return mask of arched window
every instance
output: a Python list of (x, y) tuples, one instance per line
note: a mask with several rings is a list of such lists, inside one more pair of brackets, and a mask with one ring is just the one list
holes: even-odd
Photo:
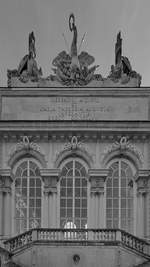
[(60, 227), (67, 227), (69, 226), (75, 228), (85, 228), (87, 224), (87, 173), (85, 168), (81, 162), (76, 159), (73, 159), (68, 161), (62, 169), (61, 175), (60, 186)]
[(40, 227), (41, 225), (41, 212), (42, 190), (42, 185), (39, 168), (38, 167), (35, 162), (30, 159), (27, 159), (20, 163), (16, 170), (15, 175), (15, 223), (16, 233), (20, 233), (35, 227)]
[(133, 184), (134, 186), (133, 177), (133, 169), (132, 169), (130, 164), (126, 160), (120, 159), (119, 159), (112, 164), (109, 169), (109, 174), (106, 183), (106, 227), (109, 228), (118, 228), (123, 229), (129, 232), (133, 233), (133, 221), (134, 217), (133, 212), (133, 203), (134, 205), (133, 196)]

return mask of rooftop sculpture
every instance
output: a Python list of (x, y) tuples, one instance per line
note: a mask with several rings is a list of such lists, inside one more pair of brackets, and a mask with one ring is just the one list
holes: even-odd
[[(64, 85), (69, 86), (84, 86), (88, 84), (92, 79), (97, 78), (93, 75), (95, 71), (98, 66), (94, 65), (96, 66), (89, 68), (87, 67), (92, 64), (94, 61), (94, 57), (83, 51), (78, 56), (77, 41), (77, 28), (75, 24), (75, 18), (74, 14), (71, 14), (69, 18), (69, 28), (72, 33), (73, 31), (73, 37), (70, 51), (70, 55), (65, 52), (67, 51), (63, 51), (60, 53), (58, 55), (53, 61), (52, 63), (55, 68), (53, 70), (56, 76), (56, 80), (57, 80)], [(101, 78), (101, 75), (99, 75), (99, 78)]]
[(38, 80), (42, 75), (42, 68), (38, 69), (36, 59), (35, 61), (36, 55), (35, 42), (35, 38), (33, 30), (30, 34), (29, 32), (28, 49), (28, 54), (23, 57), (20, 62), (18, 69), (12, 70), (14, 71), (8, 70), (7, 76), (8, 74), (8, 85), (9, 87), (9, 82), (11, 79), (11, 77), (17, 77), (22, 83), (26, 83), (30, 80), (33, 82), (37, 82)]
[(115, 46), (115, 65), (112, 64), (110, 74), (105, 79), (100, 73), (94, 74), (99, 65), (90, 66), (95, 62), (94, 56), (89, 55), (86, 51), (82, 51), (79, 55), (78, 50), (78, 33), (73, 12), (69, 17), (69, 28), (73, 35), (72, 42), (70, 48), (70, 53), (63, 51), (56, 56), (52, 62), (53, 67), (52, 69), (54, 73), (45, 78), (42, 77), (42, 69), (38, 69), (36, 59), (35, 38), (33, 30), (29, 35), (29, 39), (28, 54), (24, 56), (19, 65), (18, 69), (12, 70), (8, 70), (8, 87), (13, 87), (65, 87), (63, 86), (78, 87), (82, 86), (91, 87), (140, 87), (141, 80), (141, 76), (135, 71), (133, 71), (130, 62), (128, 58), (122, 55), (122, 43), (121, 32), (117, 33), (117, 38)]

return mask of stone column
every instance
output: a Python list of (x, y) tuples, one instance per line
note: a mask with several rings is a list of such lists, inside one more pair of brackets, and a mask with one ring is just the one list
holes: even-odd
[(105, 226), (105, 211), (104, 192), (104, 186), (106, 178), (108, 174), (108, 170), (106, 169), (90, 169), (89, 172), (89, 180), (91, 184), (91, 190), (90, 199), (89, 204), (90, 202), (88, 213), (89, 214), (88, 219), (88, 227), (100, 228), (104, 228)]
[(145, 170), (139, 170), (138, 174), (136, 178), (137, 186), (137, 199), (136, 216), (136, 233), (139, 237), (143, 238), (146, 234), (147, 230), (146, 220), (147, 221), (146, 205), (146, 201), (148, 190), (148, 182), (150, 175), (149, 171)]
[(6, 237), (11, 237), (11, 233), (12, 215), (12, 200), (11, 187), (13, 179), (12, 177), (13, 177), (10, 169), (1, 169), (0, 172), (0, 176), (3, 181), (3, 186), (1, 190), (1, 194), (2, 204), (2, 209), (1, 214), (2, 212), (1, 226), (1, 230)]
[(59, 177), (59, 173), (61, 172), (57, 169), (42, 169), (41, 171), (40, 169), (41, 176), (44, 182), (44, 196), (43, 213), (43, 217), (42, 219), (43, 223), (43, 227), (45, 227), (52, 228), (57, 226), (58, 225), (57, 218), (57, 184)]

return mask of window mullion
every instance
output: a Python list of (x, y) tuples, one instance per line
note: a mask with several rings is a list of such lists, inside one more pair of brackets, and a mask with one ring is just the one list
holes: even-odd
[(73, 160), (73, 195), (72, 208), (73, 222), (74, 224), (75, 222), (75, 160)]

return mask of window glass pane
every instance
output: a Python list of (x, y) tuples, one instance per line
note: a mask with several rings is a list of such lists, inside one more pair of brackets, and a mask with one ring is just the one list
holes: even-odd
[(112, 209), (107, 209), (106, 211), (107, 215), (106, 213), (107, 218), (112, 218)]
[(35, 185), (35, 178), (30, 178), (29, 182), (29, 186), (32, 187), (36, 186)]
[(27, 170), (24, 170), (22, 173), (22, 177), (27, 177)]
[(41, 189), (42, 188), (38, 187), (36, 189), (36, 197), (41, 197)]
[[(110, 168), (108, 177), (106, 181), (106, 219), (107, 227), (121, 227), (121, 228), (130, 232), (133, 230), (133, 182), (132, 184), (132, 188), (129, 184), (129, 181), (133, 181), (133, 173), (131, 167), (125, 162), (121, 159), (111, 165)], [(120, 217), (120, 222), (119, 220)]]
[(31, 177), (34, 177), (35, 175), (34, 171), (30, 169), (29, 174)]
[(107, 187), (106, 190), (107, 197), (112, 197), (112, 188)]
[(80, 177), (81, 175), (80, 170), (75, 169), (75, 176)]
[(73, 177), (73, 170), (71, 168), (69, 171), (68, 169), (67, 176), (71, 177), (72, 175)]
[(107, 199), (106, 206), (106, 208), (110, 209), (111, 207), (112, 209), (112, 199)]
[(80, 185), (80, 178), (75, 178), (75, 186), (79, 187)]
[(119, 187), (116, 188), (115, 186), (113, 189), (113, 197), (115, 198), (119, 196)]
[(64, 178), (62, 178), (60, 182), (61, 187), (62, 186), (66, 186), (66, 179)]
[[(60, 226), (64, 228), (64, 223), (63, 216), (65, 216), (66, 220), (74, 223), (79, 227), (83, 227), (82, 225), (82, 221), (84, 218), (84, 225), (87, 224), (87, 188), (86, 171), (83, 165), (75, 159), (72, 159), (74, 160), (68, 162), (62, 169), (63, 180), (62, 178), (60, 181)], [(66, 197), (66, 205), (61, 204), (64, 197)], [(67, 169), (67, 172), (63, 171)], [(66, 189), (66, 193), (65, 195), (65, 191)], [(65, 215), (64, 214), (65, 211)]]
[(65, 207), (66, 205), (66, 199), (61, 198), (61, 199), (60, 203), (61, 207)]
[(69, 187), (67, 189), (67, 196), (69, 197), (73, 195), (73, 188)]
[(31, 188), (30, 186), (29, 193), (30, 198), (31, 197), (35, 197), (35, 188)]
[[(41, 223), (41, 204), (42, 190), (41, 186), (42, 186), (41, 180), (39, 177), (40, 174), (39, 169), (35, 163), (30, 160), (24, 160), (18, 167), (16, 171), (15, 177), (17, 177), (17, 175), (20, 175), (20, 178), (15, 180), (15, 204), (16, 210), (15, 214), (16, 214), (15, 220), (16, 230), (18, 234), (31, 228), (31, 224), (37, 227), (39, 227)], [(36, 216), (38, 216), (38, 221), (36, 221)], [(38, 178), (36, 178), (36, 175), (38, 175)]]
[(117, 178), (113, 178), (113, 187), (118, 187), (119, 185), (119, 179)]
[(67, 207), (70, 207), (68, 208), (72, 207), (73, 203), (73, 202), (72, 198), (67, 198)]
[(112, 178), (108, 178), (107, 181), (107, 187), (112, 187)]
[(73, 185), (73, 179), (72, 178), (68, 178), (67, 181), (67, 187), (72, 187)]
[(22, 187), (27, 187), (27, 178), (23, 178), (22, 181)]
[(66, 196), (66, 188), (65, 187), (61, 187), (61, 189), (60, 193), (62, 197)]
[(119, 199), (114, 199), (113, 197), (113, 208), (119, 208)]
[(34, 181), (36, 181), (36, 187), (41, 187), (41, 179), (38, 178)]

